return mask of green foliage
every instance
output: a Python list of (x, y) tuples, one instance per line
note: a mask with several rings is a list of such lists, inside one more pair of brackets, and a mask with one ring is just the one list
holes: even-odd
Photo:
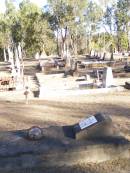
[(129, 14), (130, 2), (127, 0), (118, 0), (117, 5), (117, 9), (115, 11), (115, 17), (116, 29), (118, 40), (118, 50), (120, 51), (125, 49), (126, 51), (128, 48), (128, 44), (129, 46), (128, 40), (129, 26), (130, 18)]
[(2, 13), (0, 16), (0, 48), (4, 48), (5, 46), (9, 44), (10, 40), (10, 33), (9, 26), (5, 17)]
[(128, 38), (126, 33), (122, 33), (121, 38), (120, 37), (121, 41), (120, 39), (121, 45), (122, 50), (128, 50)]
[(54, 53), (56, 45), (55, 41), (55, 37), (54, 33), (51, 29), (48, 21), (41, 9), (39, 7), (32, 3), (28, 0), (24, 0), (19, 4), (20, 9), (18, 10), (15, 9), (14, 5), (11, 0), (9, 1), (10, 0), (6, 1), (6, 10), (5, 14), (1, 14), (0, 17), (0, 47), (2, 48), (10, 46), (17, 45), (20, 41), (22, 44), (22, 46), (27, 56), (29, 57), (33, 56), (36, 52), (42, 52), (43, 48), (49, 54)]

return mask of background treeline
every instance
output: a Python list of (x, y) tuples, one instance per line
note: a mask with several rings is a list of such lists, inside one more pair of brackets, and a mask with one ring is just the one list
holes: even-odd
[(0, 13), (0, 58), (3, 58), (5, 53), (8, 52), (8, 49), (13, 49), (19, 45), (21, 45), (24, 57), (34, 57), (37, 52), (40, 54), (45, 51), (47, 55), (54, 54), (58, 54), (62, 56), (69, 51), (73, 55), (90, 53), (88, 52), (93, 49), (100, 52), (105, 51), (111, 51), (116, 50), (120, 52), (129, 51), (130, 49), (130, 0), (119, 0), (116, 2), (111, 0), (107, 1), (103, 0), (100, 0), (101, 4), (97, 4), (91, 1), (85, 0), (48, 0), (48, 4), (41, 8), (27, 0), (23, 0), (19, 5), (19, 8), (16, 8), (12, 0), (6, 0), (6, 9), (5, 13)]

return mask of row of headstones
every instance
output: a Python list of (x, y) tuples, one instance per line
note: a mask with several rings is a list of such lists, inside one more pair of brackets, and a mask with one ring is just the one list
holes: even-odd
[(96, 58), (105, 60), (106, 59), (110, 59), (108, 60), (112, 59), (112, 54), (108, 52), (97, 52), (93, 50), (90, 52), (90, 56), (92, 57), (96, 57)]

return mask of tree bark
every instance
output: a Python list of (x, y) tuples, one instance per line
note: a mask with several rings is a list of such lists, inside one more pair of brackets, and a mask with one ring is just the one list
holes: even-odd
[(4, 54), (4, 60), (6, 63), (7, 60), (6, 51), (5, 47), (3, 50)]

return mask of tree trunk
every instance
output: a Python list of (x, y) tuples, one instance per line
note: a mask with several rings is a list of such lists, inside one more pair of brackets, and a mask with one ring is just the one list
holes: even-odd
[(59, 50), (59, 39), (58, 28), (57, 31), (57, 51), (58, 57), (60, 55)]
[(9, 45), (7, 49), (8, 53), (8, 61), (11, 62), (10, 50)]
[(15, 63), (17, 71), (18, 78), (19, 77), (21, 76), (20, 71), (20, 59), (18, 55), (18, 49), (19, 48), (15, 47)]
[(6, 63), (7, 60), (6, 51), (5, 47), (3, 50), (4, 54), (4, 60)]
[(66, 46), (66, 41), (68, 29), (66, 26), (64, 33), (65, 31), (65, 35), (63, 37), (63, 32), (62, 31), (63, 29), (61, 27), (61, 36), (62, 40), (61, 51), (61, 55), (63, 59), (66, 59), (66, 52), (67, 54), (66, 49), (67, 51)]
[(22, 58), (22, 49), (20, 43), (18, 45), (18, 50), (17, 48), (18, 52), (18, 54), (20, 61)]

